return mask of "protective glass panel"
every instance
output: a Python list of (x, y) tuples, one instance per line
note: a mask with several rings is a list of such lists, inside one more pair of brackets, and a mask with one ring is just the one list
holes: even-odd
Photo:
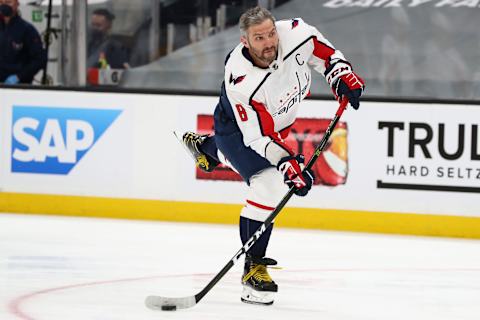
[[(259, 3), (270, 8), (278, 19), (302, 18), (308, 23), (318, 28), (352, 63), (355, 71), (366, 80), (368, 96), (395, 98), (410, 98), (480, 99), (480, 18), (480, 0), (289, 0), (248, 0), (238, 1), (204, 0), (191, 1), (187, 0), (117, 0), (113, 1), (89, 0), (83, 18), (79, 17), (80, 6), (68, 1), (55, 0), (52, 11), (60, 18), (52, 19), (52, 27), (59, 31), (51, 36), (49, 68), (50, 83), (73, 85), (102, 85), (128, 88), (172, 90), (194, 90), (218, 92), (223, 78), (224, 58), (239, 42), (238, 18), (245, 9)], [(22, 7), (25, 17), (36, 25), (41, 33), (46, 29), (46, 22), (43, 18), (49, 1), (34, 1)], [(314, 72), (312, 94), (331, 94), (322, 76)], [(87, 70), (83, 73), (78, 66)]]

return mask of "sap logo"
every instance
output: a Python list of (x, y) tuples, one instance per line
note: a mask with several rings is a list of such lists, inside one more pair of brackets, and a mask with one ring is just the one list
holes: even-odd
[(12, 172), (24, 173), (67, 174), (73, 169), (120, 114), (122, 110), (100, 109), (86, 109), (39, 107), (14, 106), (12, 117)]

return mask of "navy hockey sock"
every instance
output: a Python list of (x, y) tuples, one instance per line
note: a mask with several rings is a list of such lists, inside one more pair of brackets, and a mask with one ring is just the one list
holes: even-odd
[[(255, 257), (261, 258), (265, 256), (268, 244), (271, 234), (273, 228), (273, 224), (271, 224), (253, 246), (249, 249), (248, 253)], [(245, 244), (246, 242), (255, 232), (263, 223), (263, 222), (258, 221), (250, 219), (244, 217), (240, 217), (240, 233), (242, 244)]]

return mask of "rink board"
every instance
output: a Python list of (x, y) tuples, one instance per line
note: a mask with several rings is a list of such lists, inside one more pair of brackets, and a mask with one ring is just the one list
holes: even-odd
[[(172, 131), (198, 130), (201, 124), (200, 117), (210, 116), (219, 98), (192, 96), (1, 89), (0, 110), (0, 211), (186, 221), (237, 223), (246, 188), (243, 182), (231, 180), (205, 180), (199, 176), (191, 160), (174, 137)], [(278, 219), (278, 225), (296, 227), (470, 237), (480, 237), (480, 141), (479, 127), (480, 107), (446, 104), (415, 104), (376, 102), (363, 102), (360, 111), (347, 110), (341, 120), (347, 128), (346, 144), (348, 151), (344, 181), (335, 186), (315, 185), (306, 198), (293, 198), (287, 210)], [(334, 101), (310, 100), (304, 102), (298, 116), (303, 119), (329, 119), (335, 112), (337, 105)], [(309, 135), (308, 124), (300, 134)]]

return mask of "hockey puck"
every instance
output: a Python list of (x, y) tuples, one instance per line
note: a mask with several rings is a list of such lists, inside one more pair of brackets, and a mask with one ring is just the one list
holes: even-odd
[(164, 311), (176, 311), (176, 306), (174, 305), (163, 305), (162, 307), (161, 305), (161, 310)]

